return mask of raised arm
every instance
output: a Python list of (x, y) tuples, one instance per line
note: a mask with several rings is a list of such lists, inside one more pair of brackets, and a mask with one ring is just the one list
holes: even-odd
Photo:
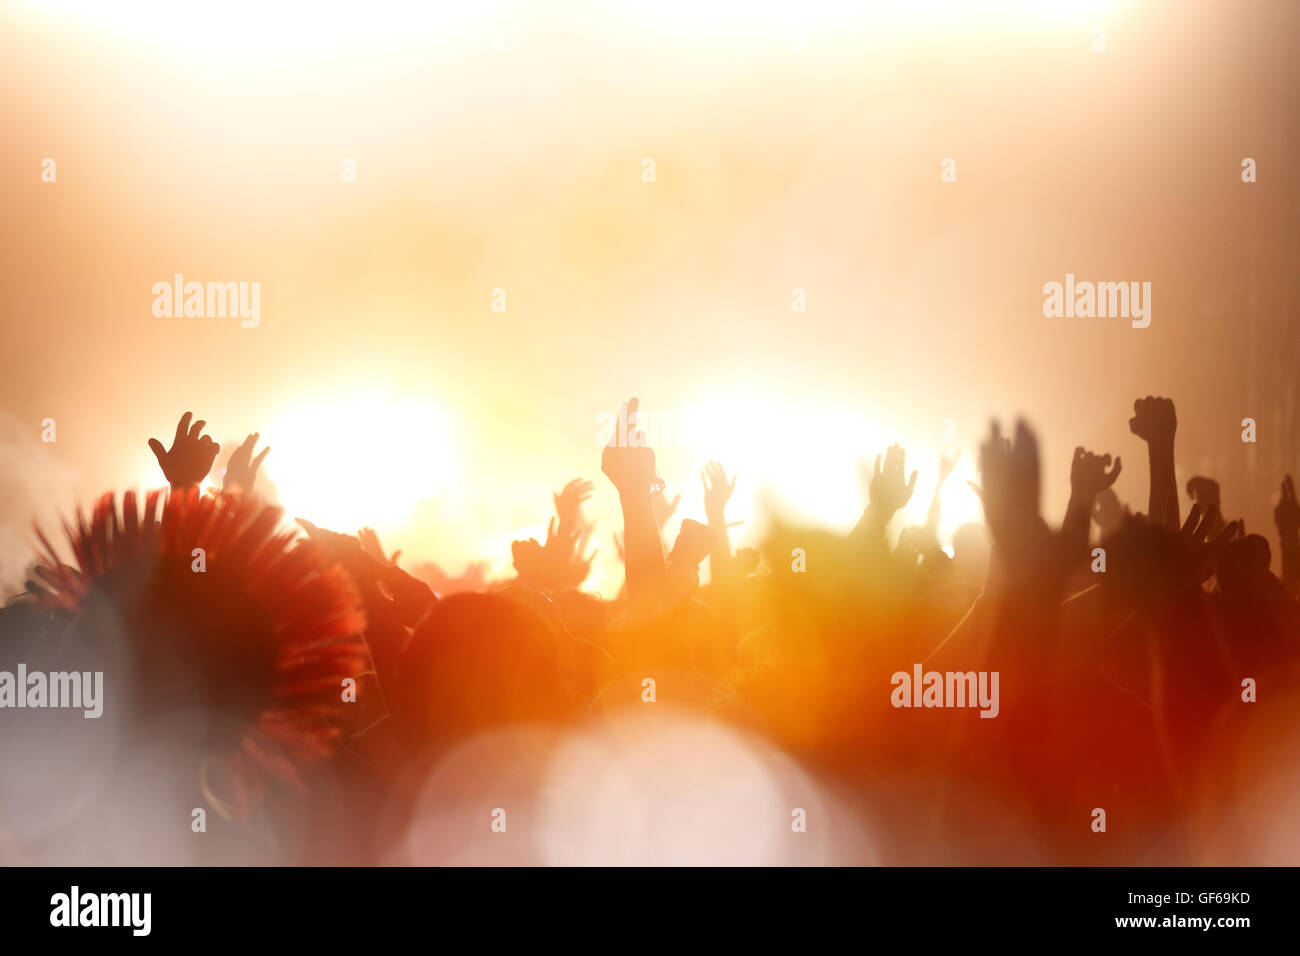
[(654, 611), (663, 588), (666, 565), (662, 542), (651, 498), (655, 483), (655, 454), (646, 443), (645, 433), (635, 427), (638, 399), (632, 397), (620, 411), (620, 418), (629, 423), (626, 444), (619, 444), (620, 436), (617, 429), (602, 453), (602, 470), (618, 491), (624, 522), (623, 548), (629, 601), (638, 612)]
[(1176, 532), (1180, 529), (1178, 495), (1174, 464), (1174, 438), (1177, 424), (1174, 403), (1168, 398), (1147, 396), (1134, 402), (1134, 416), (1129, 422), (1131, 431), (1147, 442), (1150, 467), (1150, 486), (1148, 510), (1149, 520), (1154, 524)]
[(1116, 457), (1112, 467), (1110, 454), (1098, 455), (1078, 446), (1074, 452), (1071, 470), (1071, 493), (1062, 530), (1065, 543), (1071, 554), (1078, 555), (1087, 549), (1092, 514), (1099, 496), (1113, 485), (1123, 469), (1121, 459)]
[(197, 420), (191, 425), (192, 413), (187, 411), (179, 421), (171, 448), (166, 450), (159, 440), (151, 438), (148, 443), (172, 489), (179, 490), (198, 487), (210, 472), (220, 447), (211, 437), (202, 434), (205, 420)]
[(223, 480), (223, 491), (237, 491), (252, 493), (259, 468), (269, 451), (269, 445), (253, 458), (253, 452), (260, 433), (252, 433), (235, 451), (227, 464)]
[(1225, 527), (1222, 515), (1222, 505), (1220, 488), (1218, 482), (1210, 478), (1202, 476), (1194, 476), (1187, 482), (1186, 489), (1187, 493), (1194, 503), (1200, 505), (1203, 512), (1208, 514), (1213, 507), (1215, 517), (1214, 522), (1209, 529), (1210, 535), (1217, 535)]
[(1291, 595), (1300, 597), (1300, 502), (1298, 502), (1292, 477), (1287, 474), (1282, 483), (1279, 501), (1273, 514), (1280, 539), (1283, 584)]
[(869, 502), (863, 515), (851, 535), (864, 538), (883, 549), (885, 545), (885, 532), (895, 513), (909, 502), (914, 491), (918, 475), (917, 471), (913, 471), (909, 479), (905, 480), (905, 451), (900, 445), (893, 445), (888, 448), (883, 461), (878, 454), (870, 479), (868, 492)]
[(716, 461), (710, 461), (701, 473), (706, 517), (711, 534), (710, 570), (713, 582), (718, 585), (726, 585), (732, 578), (732, 557), (725, 516), (725, 507), (734, 492), (736, 475), (728, 481), (723, 466)]

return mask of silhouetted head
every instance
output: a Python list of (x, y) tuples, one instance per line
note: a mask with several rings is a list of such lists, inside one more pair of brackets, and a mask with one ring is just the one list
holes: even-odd
[(1217, 573), (1221, 584), (1228, 588), (1260, 580), (1270, 574), (1271, 552), (1267, 539), (1256, 533), (1227, 543), (1218, 563)]
[(281, 512), (253, 498), (236, 496), (201, 497), (196, 492), (167, 497), (160, 520), (154, 518), (161, 498), (153, 492), (140, 509), (133, 493), (125, 495), (121, 515), (111, 494), (100, 499), (89, 524), (81, 517), (70, 536), (78, 567), (71, 568), (45, 555), (39, 598), (42, 605), (72, 619), (62, 641), (73, 663), (103, 672), (113, 695), (104, 704), (129, 726), (145, 728), (184, 718), (195, 754), (224, 759), (237, 815), (245, 813), (245, 796), (257, 792), (262, 771), (298, 784), (302, 767), (330, 753), (342, 719), (344, 681), (369, 670), (360, 601), (348, 575), (309, 542), (296, 542), (279, 527)]
[(400, 679), (395, 683), (390, 705), (399, 730), (412, 744), (438, 742), (509, 723), (562, 721), (577, 711), (581, 698), (573, 678), (571, 637), (557, 624), (523, 602), (502, 594), (465, 594), (452, 595), (438, 604), (414, 634), (404, 654)]

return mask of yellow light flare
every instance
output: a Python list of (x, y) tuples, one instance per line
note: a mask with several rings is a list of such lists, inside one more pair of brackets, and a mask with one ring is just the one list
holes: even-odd
[(381, 385), (332, 391), (283, 411), (262, 432), (262, 440), (272, 448), (264, 467), (290, 517), (302, 517), (322, 527), (348, 534), (369, 525), (381, 533), (401, 530), (420, 502), (449, 487), (457, 472), (454, 436), (447, 418), (429, 401), (390, 393)]
[[(698, 472), (709, 458), (719, 460), (730, 474), (739, 475), (735, 494), (727, 510), (728, 520), (749, 522), (766, 519), (761, 503), (770, 499), (787, 517), (840, 528), (851, 527), (866, 505), (857, 463), (888, 446), (885, 430), (852, 410), (796, 393), (781, 396), (736, 384), (696, 400), (682, 416), (685, 466), (693, 469), (686, 478), (689, 495), (701, 496)], [(747, 540), (758, 531), (758, 526), (747, 528)], [(675, 460), (669, 450), (665, 462)]]

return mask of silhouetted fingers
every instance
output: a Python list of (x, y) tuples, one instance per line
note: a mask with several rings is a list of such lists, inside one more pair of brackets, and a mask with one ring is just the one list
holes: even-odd
[(1013, 449), (1019, 455), (1028, 455), (1032, 453), (1036, 458), (1037, 454), (1037, 436), (1024, 419), (1017, 419)]
[[(1117, 456), (1114, 460), (1114, 464), (1106, 474), (1104, 487), (1108, 488), (1113, 485), (1121, 473), (1122, 469), (1122, 459)], [(1106, 455), (1106, 461), (1109, 462), (1110, 455)]]
[(1244, 522), (1238, 520), (1226, 524), (1222, 530), (1209, 542), (1210, 546), (1215, 549), (1219, 549), (1230, 543), (1244, 527)]
[(1220, 515), (1218, 506), (1211, 504), (1205, 510), (1204, 515), (1198, 525), (1194, 536), (1196, 540), (1203, 542), (1209, 537), (1210, 530), (1213, 528), (1219, 519)]
[(904, 466), (901, 453), (900, 445), (894, 444), (887, 449), (885, 457), (884, 470), (890, 473), (902, 473)]

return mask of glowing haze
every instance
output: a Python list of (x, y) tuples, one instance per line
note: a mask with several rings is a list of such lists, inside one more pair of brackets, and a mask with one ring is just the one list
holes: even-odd
[[(598, 419), (628, 397), (686, 429), (658, 454), (669, 495), (684, 494), (677, 518), (702, 515), (697, 471), (709, 457), (738, 472), (735, 542), (756, 544), (766, 499), (803, 518), (846, 529), (864, 504), (856, 465), (899, 440), (922, 475), (910, 513), (925, 514), (946, 418), (965, 459), (945, 493), (944, 532), (977, 515), (972, 448), (989, 415), (1026, 411), (1043, 429), (1048, 510), (1062, 508), (1070, 449), (1080, 442), (1139, 458), (1123, 427), (1134, 395), (1173, 394), (1187, 422), (1211, 414), (1202, 381), (1246, 404), (1276, 399), (1275, 345), (1287, 340), (1295, 223), (1294, 130), (1263, 123), (1260, 105), (1295, 92), (1256, 82), (1288, 57), (1296, 16), (1286, 5), (1244, 5), (1231, 14), (1197, 3), (1020, 2), (448, 4), (65, 2), (0, 7), (0, 91), (10, 106), (0, 170), (8, 222), (0, 267), (8, 355), (0, 405), (19, 424), (56, 418), (59, 439), (31, 458), (64, 508), (106, 489), (160, 481), (145, 443), (192, 409), (225, 447), (256, 430), (272, 449), (264, 474), (290, 513), (342, 531), (373, 524), (389, 548), (454, 569), (478, 556), (508, 567), (510, 538), (544, 533), (552, 492), (577, 475), (597, 479), (601, 553), (594, 584), (609, 595), (618, 585), (616, 497), (599, 477)], [(1150, 328), (1042, 318), (1041, 285), (1068, 273), (1152, 281), (1156, 319)], [(261, 321), (255, 330), (223, 317), (155, 319), (150, 287), (178, 272), (199, 281), (260, 281)], [(1249, 203), (1236, 196), (1242, 142), (1264, 172)], [(1179, 433), (1188, 462), (1216, 453), (1219, 439)], [(1144, 497), (1145, 470), (1128, 467), (1117, 490), (1130, 502)], [(1255, 477), (1224, 463), (1225, 498)], [(43, 158), (57, 160), (57, 183), (40, 182)], [(957, 182), (939, 181), (943, 158), (956, 158)], [(805, 290), (807, 312), (791, 311), (793, 289)], [(1106, 53), (1093, 52), (1094, 30), (1106, 31)]]

